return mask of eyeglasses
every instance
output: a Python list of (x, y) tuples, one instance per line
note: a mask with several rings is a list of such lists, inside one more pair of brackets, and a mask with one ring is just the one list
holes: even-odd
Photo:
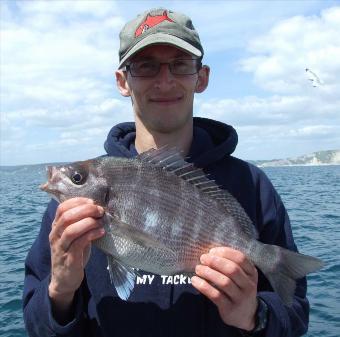
[(147, 60), (135, 61), (125, 66), (125, 70), (130, 72), (131, 76), (136, 77), (153, 77), (157, 75), (160, 71), (161, 65), (165, 64), (168, 65), (170, 72), (175, 75), (192, 75), (197, 73), (201, 68), (202, 64), (200, 59), (176, 59), (169, 62), (162, 63), (156, 60)]

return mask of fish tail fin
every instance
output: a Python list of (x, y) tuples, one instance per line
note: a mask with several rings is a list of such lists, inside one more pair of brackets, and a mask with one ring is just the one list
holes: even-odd
[(296, 280), (301, 278), (312, 272), (319, 270), (323, 267), (323, 263), (320, 259), (299, 253), (274, 245), (262, 244), (256, 246), (260, 249), (259, 254), (254, 254), (259, 257), (258, 260), (253, 262), (258, 266), (268, 279), (274, 290), (280, 297), (286, 305), (291, 305), (293, 301), (293, 298), (296, 286)]

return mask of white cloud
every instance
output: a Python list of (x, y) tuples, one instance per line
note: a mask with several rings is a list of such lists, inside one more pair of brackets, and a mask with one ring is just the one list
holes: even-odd
[(83, 0), (61, 1), (56, 1), (52, 6), (50, 0), (41, 0), (39, 1), (33, 1), (28, 4), (22, 1), (17, 3), (18, 6), (24, 14), (28, 16), (40, 14), (44, 16), (49, 15), (53, 15), (53, 17), (73, 18), (77, 19), (79, 15), (86, 15), (89, 17), (95, 17), (100, 19), (107, 16), (107, 14), (113, 11), (117, 10), (116, 4), (113, 2), (94, 0)]
[(124, 115), (127, 120), (132, 120), (133, 117), (130, 106), (130, 102), (116, 99), (108, 99), (97, 105), (81, 105), (70, 110), (46, 109), (29, 109), (17, 110), (6, 115), (6, 125), (13, 125), (19, 121), (23, 129), (34, 127), (36, 130), (41, 129), (45, 129), (57, 131), (64, 140), (67, 137), (72, 138), (81, 137), (86, 134), (96, 136), (99, 128), (102, 130), (107, 128), (120, 120), (120, 116)]
[(267, 159), (296, 156), (320, 150), (340, 148), (340, 101), (334, 102), (324, 102), (317, 97), (307, 96), (282, 96), (276, 95), (264, 98), (254, 97), (247, 97), (240, 99), (221, 99), (200, 101), (196, 103), (196, 115), (219, 120), (231, 125), (237, 130), (239, 137), (239, 144), (237, 148), (236, 155), (246, 159)]
[(339, 130), (339, 128), (333, 125), (310, 125), (312, 126), (307, 126), (299, 128), (292, 130), (290, 130), (290, 136), (299, 138), (303, 137), (307, 138), (311, 138), (315, 139), (315, 137), (324, 137), (328, 138), (331, 135), (336, 135), (336, 134)]
[(308, 96), (285, 96), (275, 95), (268, 97), (260, 97), (250, 96), (239, 99), (219, 99), (200, 101), (196, 107), (197, 115), (219, 119), (237, 126), (258, 125), (256, 124), (275, 125), (296, 124), (308, 122), (309, 123), (317, 123), (321, 121), (325, 121), (331, 124), (340, 124), (340, 115), (339, 113), (340, 101), (329, 103), (325, 102), (318, 97)]
[(130, 102), (116, 99), (107, 99), (97, 105), (81, 105), (70, 110), (40, 109), (41, 110), (29, 109), (17, 110), (8, 114), (3, 114), (5, 123), (2, 134), (1, 147), (1, 160), (7, 157), (7, 161), (23, 163), (32, 162), (46, 162), (79, 160), (97, 156), (103, 153), (103, 142), (108, 132), (113, 125), (122, 121), (122, 116), (124, 116), (124, 120), (128, 121), (133, 119)]
[(244, 71), (253, 73), (256, 83), (266, 90), (276, 93), (303, 94), (307, 91), (311, 94), (311, 85), (306, 79), (305, 68), (311, 69), (325, 82), (319, 89), (313, 91), (313, 95), (329, 95), (340, 91), (340, 84), (339, 80), (340, 74), (340, 7), (334, 7), (322, 11), (320, 16), (297, 16), (283, 21), (274, 26), (267, 34), (256, 38), (249, 44), (249, 52), (253, 55), (241, 61), (241, 66)]
[(56, 1), (52, 3), (48, 1), (23, 1), (17, 3), (18, 8), (12, 16), (6, 15), (2, 26), (1, 75), (4, 86), (2, 98), (6, 97), (6, 104), (20, 107), (20, 103), (39, 106), (46, 103), (73, 104), (79, 101), (89, 98), (88, 94), (96, 97), (108, 95), (111, 89), (103, 80), (112, 78), (117, 62), (118, 41), (112, 37), (118, 32), (123, 24), (122, 19), (115, 14), (115, 4), (110, 2), (86, 1)]
[[(242, 157), (252, 159), (278, 157), (277, 151), (287, 156), (340, 147), (340, 37), (340, 6), (323, 10), (319, 16), (298, 16), (278, 22), (269, 32), (250, 41), (248, 51), (250, 55), (240, 61), (242, 71), (248, 72), (253, 75), (255, 82), (267, 92), (272, 94), (261, 97), (257, 96), (251, 96), (235, 99), (208, 99), (203, 102), (198, 100), (196, 106), (198, 115), (219, 119), (236, 127), (240, 136), (240, 143), (238, 150)], [(306, 75), (305, 67), (312, 69), (320, 78), (323, 84), (314, 88)]]
[[(46, 161), (43, 156), (47, 156), (53, 161), (53, 151), (60, 157), (68, 152), (77, 152), (86, 157), (85, 150), (76, 149), (80, 142), (79, 137), (88, 133), (87, 137), (83, 143), (87, 145), (86, 149), (96, 148), (100, 154), (102, 149), (103, 136), (128, 108), (129, 102), (112, 98), (115, 92), (114, 72), (118, 58), (118, 33), (124, 23), (114, 2), (84, 1), (20, 1), (16, 2), (1, 2), (1, 97), (1, 163), (20, 163)], [(100, 128), (104, 133), (98, 138), (92, 128)], [(90, 131), (80, 132), (82, 128)], [(131, 114), (125, 114), (131, 120)], [(91, 139), (95, 145), (90, 144)]]

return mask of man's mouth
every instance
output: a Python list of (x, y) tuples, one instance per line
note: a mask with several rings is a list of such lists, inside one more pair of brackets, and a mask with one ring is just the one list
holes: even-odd
[(153, 97), (148, 100), (153, 103), (168, 105), (169, 104), (175, 104), (182, 100), (183, 96), (176, 96), (172, 97)]

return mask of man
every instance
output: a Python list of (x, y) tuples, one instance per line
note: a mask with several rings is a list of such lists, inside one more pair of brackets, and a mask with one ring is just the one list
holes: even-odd
[[(91, 246), (91, 242), (105, 234), (100, 221), (104, 210), (86, 198), (73, 198), (58, 205), (52, 200), (44, 216), (41, 230), (27, 257), (24, 293), (24, 311), (25, 323), (30, 336), (250, 336), (298, 336), (304, 334), (307, 328), (309, 306), (306, 297), (306, 279), (298, 281), (293, 303), (290, 307), (284, 305), (267, 280), (242, 253), (227, 247), (219, 247), (203, 255), (191, 281), (182, 275), (169, 277), (148, 274), (139, 280), (127, 302), (121, 300), (110, 283), (105, 256), (101, 251)], [(166, 145), (175, 146), (234, 196), (244, 208), (258, 230), (261, 241), (296, 250), (287, 213), (278, 195), (263, 172), (251, 165), (231, 156), (237, 144), (237, 134), (232, 127), (215, 121), (202, 118), (193, 118), (193, 104), (194, 94), (203, 92), (208, 86), (209, 68), (201, 63), (204, 53), (198, 35), (189, 18), (182, 14), (160, 9), (146, 12), (125, 25), (120, 35), (119, 68), (116, 73), (118, 89), (123, 96), (131, 98), (136, 123), (122, 123), (112, 128), (105, 143), (105, 150), (109, 156), (133, 157), (149, 149)]]

